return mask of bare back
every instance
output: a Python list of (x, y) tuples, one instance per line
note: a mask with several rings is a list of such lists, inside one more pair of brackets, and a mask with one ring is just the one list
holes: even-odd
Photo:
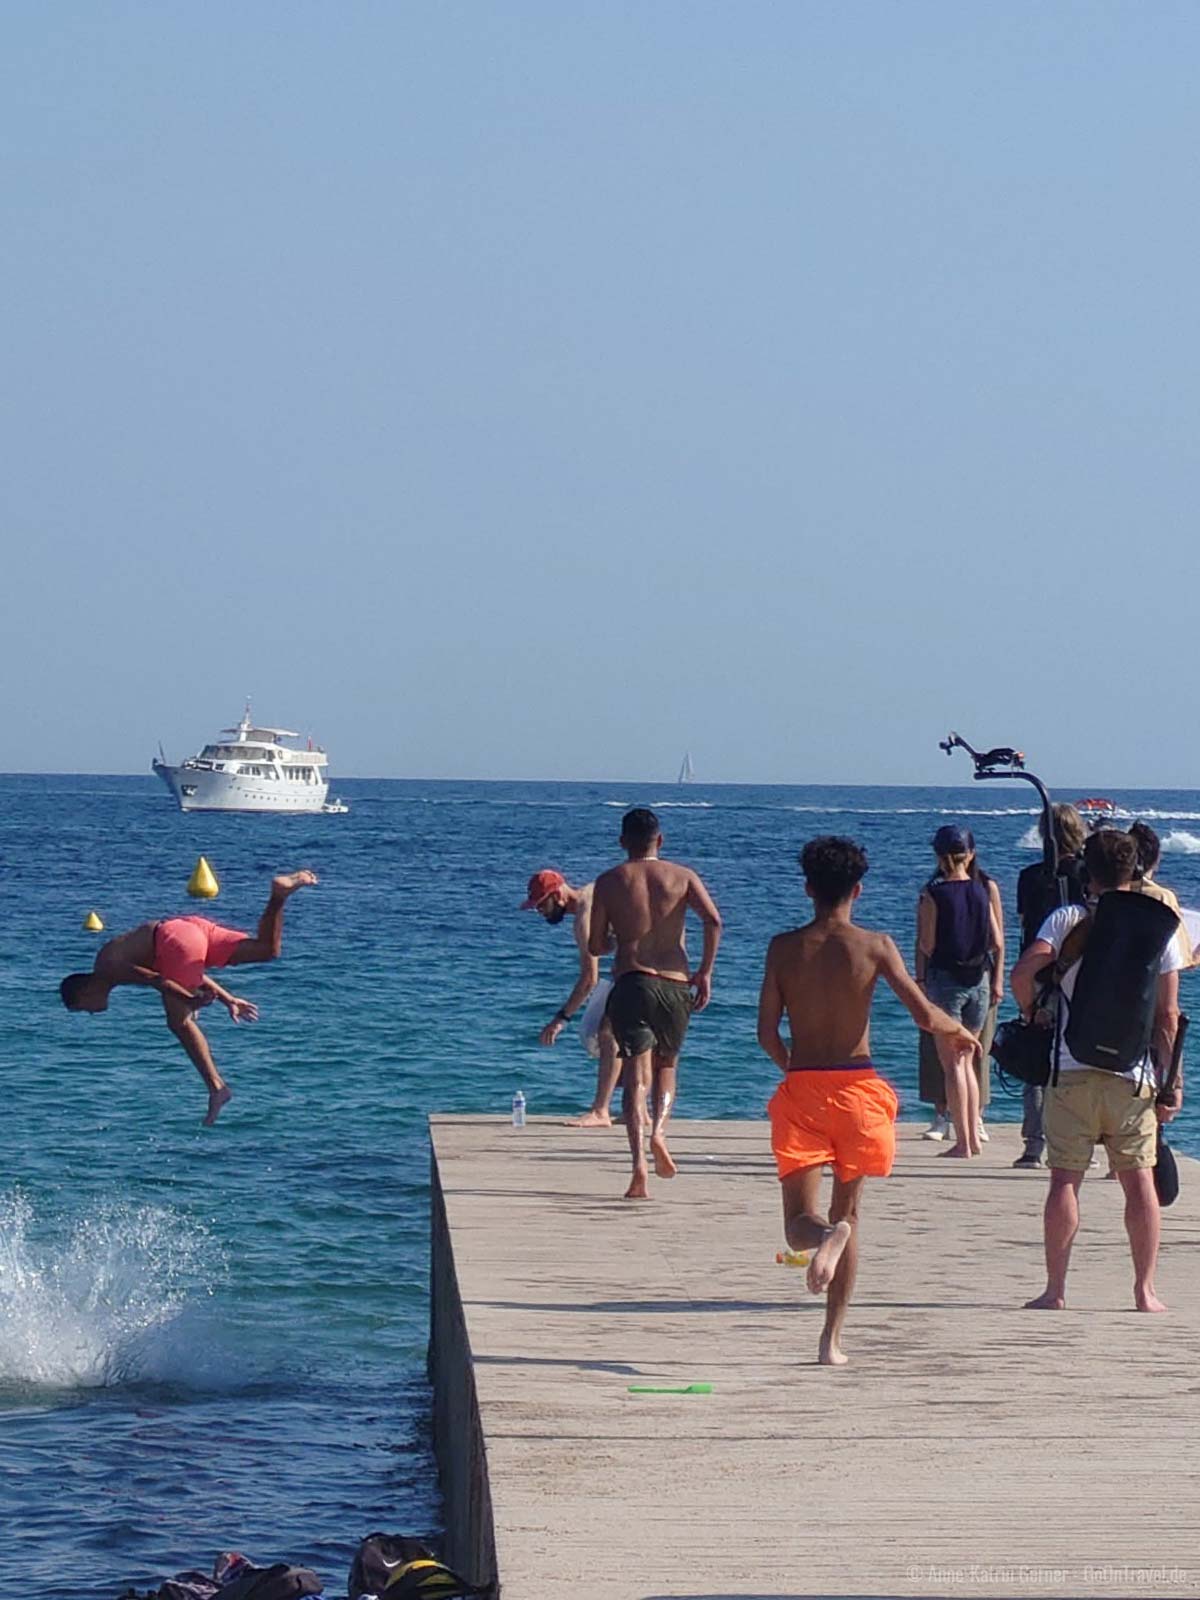
[(602, 874), (595, 882), (595, 896), (617, 940), (613, 971), (615, 976), (636, 970), (687, 982), (689, 970), (685, 939), (685, 919), (696, 874), (680, 865), (655, 858), (632, 860)]
[(579, 887), (576, 893), (577, 897), (573, 915), (573, 928), (575, 940), (581, 957), (589, 957), (589, 939), (592, 907), (595, 885), (590, 882)]
[(885, 936), (859, 927), (847, 920), (817, 920), (799, 929), (774, 937), (768, 951), (765, 986), (773, 985), (788, 1017), (791, 1037), (790, 1068), (826, 1067), (870, 1060), (870, 1010), (875, 984), (884, 969), (892, 942)]
[(94, 964), (94, 971), (102, 977), (119, 981), (121, 975), (131, 967), (154, 969), (154, 931), (157, 926), (156, 922), (147, 922), (106, 942), (98, 952)]

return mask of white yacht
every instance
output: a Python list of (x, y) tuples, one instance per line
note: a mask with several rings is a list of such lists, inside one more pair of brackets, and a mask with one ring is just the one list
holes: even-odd
[(176, 766), (169, 765), (162, 754), (152, 762), (152, 770), (162, 778), (183, 811), (344, 812), (349, 808), (339, 801), (328, 802), (328, 756), (309, 739), (306, 748), (292, 748), (284, 742), (301, 737), (292, 731), (253, 725), (249, 703), (237, 727), (222, 730), (218, 742), (206, 745), (199, 753)]

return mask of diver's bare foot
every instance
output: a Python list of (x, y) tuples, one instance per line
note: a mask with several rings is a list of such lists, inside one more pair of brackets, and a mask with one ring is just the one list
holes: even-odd
[(563, 1125), (568, 1127), (583, 1128), (603, 1127), (612, 1128), (612, 1118), (608, 1112), (602, 1112), (591, 1109), (576, 1118), (564, 1120)]
[(635, 1172), (629, 1187), (625, 1193), (624, 1198), (628, 1200), (648, 1200), (649, 1196), (646, 1171)]
[(939, 1158), (958, 1158), (967, 1159), (976, 1153), (964, 1146), (960, 1146), (956, 1145), (939, 1153)]
[(842, 1366), (848, 1364), (849, 1358), (841, 1349), (836, 1336), (823, 1333), (819, 1342), (818, 1362), (823, 1365), (836, 1366)]
[(1135, 1290), (1135, 1306), (1137, 1311), (1149, 1313), (1165, 1313), (1168, 1309), (1167, 1305), (1159, 1299), (1152, 1290), (1139, 1292)]
[(674, 1177), (678, 1171), (677, 1166), (670, 1154), (664, 1139), (661, 1135), (655, 1135), (650, 1138), (650, 1148), (653, 1155), (656, 1175), (661, 1179), (669, 1179)]
[(232, 1097), (232, 1090), (225, 1084), (220, 1089), (210, 1090), (208, 1110), (203, 1122), (202, 1126), (210, 1126), (214, 1125), (222, 1109)]
[(315, 885), (319, 881), (315, 873), (307, 869), (302, 869), (292, 873), (277, 875), (272, 881), (272, 898), (285, 899), (301, 887)]
[(1053, 1295), (1047, 1292), (1025, 1303), (1024, 1309), (1060, 1311), (1065, 1310), (1065, 1297)]
[(836, 1271), (838, 1263), (851, 1237), (850, 1223), (841, 1219), (830, 1228), (814, 1254), (806, 1275), (807, 1288), (814, 1294), (820, 1294), (826, 1290)]

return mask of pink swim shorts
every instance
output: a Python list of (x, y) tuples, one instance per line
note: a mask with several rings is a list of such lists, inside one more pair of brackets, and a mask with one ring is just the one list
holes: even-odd
[(206, 968), (220, 968), (227, 965), (238, 945), (248, 937), (247, 933), (225, 928), (199, 916), (190, 916), (165, 920), (156, 925), (154, 940), (154, 968), (160, 975), (190, 990), (195, 990), (200, 984)]

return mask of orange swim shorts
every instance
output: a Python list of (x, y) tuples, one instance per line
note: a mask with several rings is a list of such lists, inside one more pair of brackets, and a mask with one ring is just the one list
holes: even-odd
[(235, 949), (248, 937), (245, 933), (222, 927), (197, 915), (165, 920), (156, 925), (154, 940), (154, 967), (159, 974), (193, 991), (200, 985), (206, 968), (219, 968), (227, 965)]
[(890, 1174), (895, 1154), (895, 1121), (900, 1103), (894, 1090), (870, 1065), (841, 1068), (790, 1071), (768, 1103), (772, 1145), (780, 1179), (812, 1166), (832, 1165), (835, 1176), (845, 1182), (863, 1176), (880, 1177)]

